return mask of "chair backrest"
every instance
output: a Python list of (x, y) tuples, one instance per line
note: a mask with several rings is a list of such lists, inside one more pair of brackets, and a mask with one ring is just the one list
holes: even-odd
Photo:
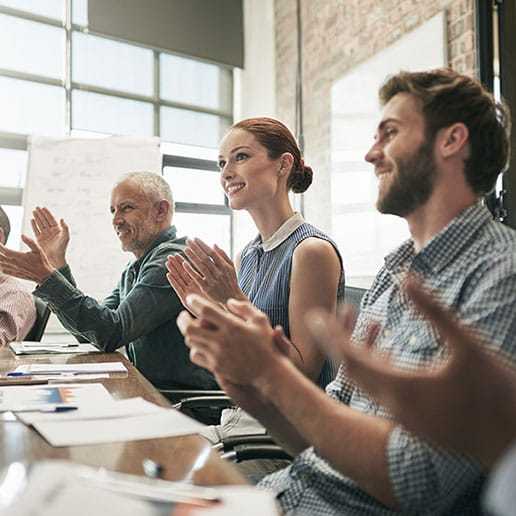
[[(338, 371), (340, 365), (337, 361), (327, 358), (324, 363), (322, 370), (317, 382), (320, 387), (324, 389), (328, 383), (330, 383), (335, 377)], [(345, 287), (344, 296), (344, 302), (353, 305), (357, 312), (360, 310), (360, 306), (361, 300), (366, 291), (366, 289), (355, 287)]]
[(360, 309), (361, 300), (367, 289), (356, 287), (350, 287), (346, 286), (344, 294), (344, 302), (352, 305), (358, 312)]
[(46, 303), (37, 297), (34, 296), (34, 298), (36, 309), (36, 320), (33, 326), (25, 338), (26, 341), (41, 341), (43, 335), (51, 312)]

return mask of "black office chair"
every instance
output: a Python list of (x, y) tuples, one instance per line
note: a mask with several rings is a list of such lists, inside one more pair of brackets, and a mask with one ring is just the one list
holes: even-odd
[(46, 303), (37, 297), (34, 296), (35, 305), (36, 309), (36, 320), (33, 326), (29, 332), (26, 336), (24, 340), (29, 341), (34, 341), (38, 342), (41, 341), (43, 335), (49, 319), (51, 312)]

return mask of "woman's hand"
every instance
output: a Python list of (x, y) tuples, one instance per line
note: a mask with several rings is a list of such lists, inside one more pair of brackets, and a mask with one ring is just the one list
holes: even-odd
[(229, 298), (240, 300), (248, 300), (239, 287), (235, 267), (232, 261), (221, 248), (215, 245), (211, 248), (200, 239), (187, 240), (188, 246), (185, 251), (186, 256), (191, 263), (185, 261), (183, 266), (191, 279), (196, 283), (198, 290), (202, 292), (205, 296), (219, 303), (225, 304)]
[(198, 315), (193, 312), (192, 307), (189, 307), (186, 300), (189, 295), (194, 294), (205, 297), (204, 292), (199, 287), (196, 282), (191, 276), (185, 266), (187, 262), (181, 255), (177, 254), (168, 256), (166, 266), (168, 271), (167, 276), (168, 281), (175, 291), (182, 304), (190, 310), (193, 315)]

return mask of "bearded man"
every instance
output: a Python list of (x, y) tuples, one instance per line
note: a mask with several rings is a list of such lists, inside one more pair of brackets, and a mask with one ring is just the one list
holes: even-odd
[[(335, 314), (306, 314), (316, 339), (337, 350), (350, 340), (386, 351), (399, 367), (413, 368), (441, 357), (445, 352), (444, 342), (415, 308), (401, 287), (407, 275), (415, 275), (467, 324), (475, 326), (483, 338), (514, 361), (516, 357), (516, 232), (494, 220), (480, 199), (494, 188), (498, 176), (506, 167), (509, 155), (509, 114), (477, 81), (449, 70), (399, 74), (388, 79), (379, 92), (384, 111), (372, 146), (364, 158), (373, 165), (378, 181), (378, 210), (405, 218), (412, 237), (384, 259), (385, 263), (363, 300), (355, 329), (347, 316), (336, 320)], [(192, 361), (213, 371), (222, 387), (247, 411), (259, 419), (295, 458), (289, 467), (266, 477), (259, 486), (273, 490), (285, 514), (344, 514), (349, 515), (440, 514), (461, 515), (479, 513), (479, 496), (484, 476), (483, 468), (474, 460), (432, 446), (394, 422), (387, 410), (355, 386), (342, 365), (335, 379), (323, 393), (300, 373), (281, 351), (281, 340), (260, 311), (245, 302), (230, 300), (227, 312), (195, 295), (188, 300), (198, 320), (183, 311), (178, 322), (190, 348)]]

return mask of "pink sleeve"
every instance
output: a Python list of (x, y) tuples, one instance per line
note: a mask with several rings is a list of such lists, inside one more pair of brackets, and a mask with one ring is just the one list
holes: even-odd
[(35, 304), (32, 295), (24, 290), (22, 285), (10, 284), (7, 287), (5, 283), (0, 286), (0, 344), (4, 345), (12, 341), (21, 340), (25, 337), (32, 327), (36, 319), (36, 313)]

